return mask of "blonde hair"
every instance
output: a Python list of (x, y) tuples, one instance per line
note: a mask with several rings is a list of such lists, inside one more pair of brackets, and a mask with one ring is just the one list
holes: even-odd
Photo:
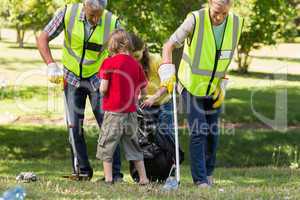
[(111, 54), (117, 54), (123, 52), (132, 52), (133, 47), (131, 39), (129, 35), (125, 30), (121, 29), (115, 29), (111, 34), (108, 41), (108, 49)]
[(229, 6), (233, 4), (233, 0), (209, 0), (209, 3), (212, 3), (212, 1), (215, 1), (222, 4), (223, 5), (229, 5)]

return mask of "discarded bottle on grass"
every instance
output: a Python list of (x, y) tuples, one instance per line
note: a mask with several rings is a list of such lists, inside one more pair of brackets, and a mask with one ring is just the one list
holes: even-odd
[(179, 186), (179, 182), (178, 184), (176, 177), (170, 176), (166, 181), (163, 187), (163, 191), (166, 191), (177, 190)]
[(0, 200), (23, 200), (25, 199), (26, 193), (25, 189), (19, 186), (12, 188), (4, 192), (3, 196), (1, 198), (0, 196)]

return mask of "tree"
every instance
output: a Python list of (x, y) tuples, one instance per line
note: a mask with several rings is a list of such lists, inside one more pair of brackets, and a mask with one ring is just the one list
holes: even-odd
[(38, 30), (39, 30), (49, 21), (56, 9), (58, 5), (57, 5), (56, 1), (50, 0), (7, 0), (8, 12), (8, 25), (11, 27), (16, 29), (17, 35), (17, 42), (21, 48), (24, 46), (24, 38), (26, 30), (30, 29), (34, 31), (35, 35)]
[(28, 21), (26, 21), (26, 14), (28, 14), (28, 10), (26, 4), (26, 0), (9, 0), (8, 3), (8, 7), (9, 15), (8, 19), (9, 23), (9, 26), (15, 28), (17, 32), (17, 42), (19, 45), (19, 47), (23, 47), (24, 44), (23, 43), (25, 32), (29, 25), (30, 25)]
[(9, 14), (8, 7), (7, 9), (8, 0), (3, 0), (3, 1), (0, 5), (0, 41), (2, 38), (1, 34), (1, 30), (6, 24), (6, 22), (8, 18)]
[(204, 0), (178, 0), (174, 1), (170, 0), (153, 1), (135, 0), (116, 0), (114, 1), (109, 1), (108, 9), (115, 13), (120, 17), (125, 27), (129, 31), (134, 32), (139, 34), (143, 39), (149, 43), (151, 49), (157, 52), (161, 49), (162, 45), (170, 36), (183, 21), (185, 17), (190, 11), (199, 9), (204, 2)]
[[(291, 40), (295, 34), (295, 24), (292, 22), (296, 15), (294, 4), (297, 4), (298, 0), (239, 0), (235, 0), (234, 10), (245, 18), (245, 22), (243, 31), (238, 48), (238, 55), (236, 60), (238, 64), (240, 72), (247, 72), (251, 59), (249, 55), (251, 50), (259, 48), (264, 45), (271, 45), (275, 44), (280, 40)], [(207, 1), (201, 0), (177, 0), (176, 2), (171, 0), (154, 1), (134, 0), (116, 0), (114, 1), (109, 1), (109, 9), (121, 17), (126, 29), (138, 33), (146, 41), (150, 44), (151, 50), (158, 52), (162, 45), (183, 21), (188, 12), (199, 9)]]
[(28, 5), (27, 3), (28, 8), (31, 12), (26, 16), (28, 21), (30, 22), (29, 28), (33, 30), (36, 37), (37, 37), (37, 32), (41, 30), (45, 25), (52, 17), (59, 5), (59, 4), (51, 0), (29, 0)]
[(296, 14), (294, 7), (289, 3), (285, 0), (236, 0), (235, 3), (235, 9), (240, 15), (244, 17), (245, 21), (243, 30), (238, 48), (237, 59), (239, 70), (242, 73), (246, 73), (251, 62), (251, 58), (249, 54), (253, 49), (257, 49), (265, 45), (273, 45), (277, 43), (280, 39), (289, 39), (296, 35), (295, 29), (295, 25), (292, 20), (295, 18)]

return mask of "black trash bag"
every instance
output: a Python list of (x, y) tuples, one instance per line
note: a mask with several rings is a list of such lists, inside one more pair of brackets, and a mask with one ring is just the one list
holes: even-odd
[[(138, 131), (139, 144), (143, 152), (144, 157), (144, 161), (146, 172), (148, 179), (152, 182), (164, 182), (168, 178), (170, 171), (172, 167), (175, 163), (175, 145), (174, 138), (171, 136), (163, 134), (157, 131), (155, 119), (154, 120), (152, 115), (145, 113), (140, 107), (137, 112), (138, 114), (138, 122), (139, 126)], [(130, 174), (134, 181), (139, 182), (139, 176), (136, 170), (132, 161), (130, 161)], [(180, 149), (179, 151), (180, 163), (182, 163), (184, 159), (184, 152)]]

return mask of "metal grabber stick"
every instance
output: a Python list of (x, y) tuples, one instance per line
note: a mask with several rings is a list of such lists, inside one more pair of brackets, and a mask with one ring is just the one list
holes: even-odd
[(175, 134), (175, 145), (176, 163), (176, 179), (179, 185), (180, 181), (180, 169), (179, 148), (179, 144), (178, 129), (178, 125), (177, 108), (176, 90), (176, 82), (174, 82), (173, 93), (172, 97), (173, 101), (174, 124)]

